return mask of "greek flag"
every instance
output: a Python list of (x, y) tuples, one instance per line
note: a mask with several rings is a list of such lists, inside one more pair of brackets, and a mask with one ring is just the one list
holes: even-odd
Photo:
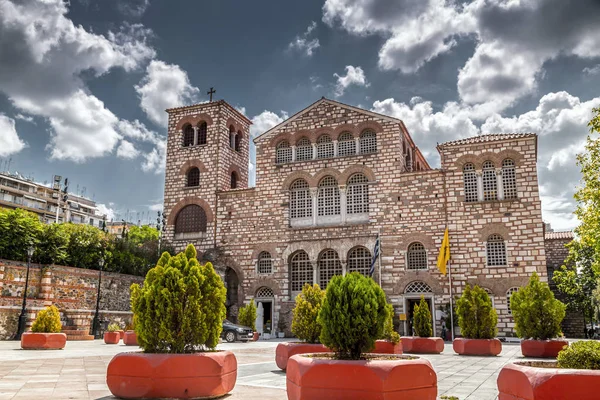
[(376, 242), (374, 247), (373, 256), (370, 267), (370, 277), (373, 277), (375, 269), (375, 264), (379, 256), (380, 248), (380, 238), (378, 233), (377, 237)]

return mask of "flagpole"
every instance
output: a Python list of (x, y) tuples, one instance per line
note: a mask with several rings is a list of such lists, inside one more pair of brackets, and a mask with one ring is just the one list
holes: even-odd
[(381, 266), (382, 250), (382, 243), (381, 234), (381, 230), (380, 227), (378, 231), (379, 245), (379, 252), (378, 267), (379, 271), (378, 282), (380, 287), (381, 287), (382, 281), (381, 276), (382, 270)]
[(449, 260), (448, 263), (448, 276), (449, 280), (450, 300), (450, 310), (451, 330), (451, 339), (453, 342), (454, 338), (454, 330), (453, 311), (453, 307), (452, 288), (451, 267), (451, 260)]
[[(446, 177), (447, 172), (444, 168), (444, 156), (443, 152), (440, 152), (441, 160), (441, 169), (443, 178), (444, 196), (445, 221), (446, 229), (448, 232), (448, 242), (447, 244), (449, 252), (450, 246), (449, 221), (448, 210), (448, 197)], [(453, 304), (452, 290), (451, 265), (451, 252), (447, 264), (447, 268), (449, 288), (450, 319), (451, 321), (451, 340), (453, 341), (455, 337), (454, 327)]]

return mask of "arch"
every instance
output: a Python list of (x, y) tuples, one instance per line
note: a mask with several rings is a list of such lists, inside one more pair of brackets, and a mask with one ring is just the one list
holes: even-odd
[(286, 132), (278, 134), (271, 139), (268, 144), (272, 147), (272, 146), (276, 146), (279, 142), (283, 141), (287, 141), (292, 145), (294, 139), (292, 133)]
[(494, 234), (498, 234), (504, 238), (505, 240), (510, 239), (510, 230), (504, 224), (500, 223), (489, 223), (479, 230), (479, 237), (482, 242), (485, 242), (490, 235)]
[(356, 130), (362, 134), (365, 130), (372, 130), (376, 133), (382, 133), (383, 129), (382, 125), (375, 121), (367, 121), (360, 123), (356, 126)]
[(337, 138), (338, 142), (338, 156), (343, 157), (356, 155), (356, 139), (350, 131), (342, 131)]
[(483, 198), (484, 201), (493, 201), (498, 199), (498, 194), (497, 177), (495, 167), (496, 163), (488, 159), (482, 164)]
[(327, 175), (319, 180), (317, 198), (317, 212), (319, 217), (335, 216), (341, 214), (341, 198), (338, 181), (333, 175)]
[(276, 261), (276, 256), (278, 253), (277, 249), (277, 245), (273, 243), (263, 243), (258, 246), (252, 251), (252, 259), (255, 260), (258, 258), (259, 254), (263, 252), (267, 252), (271, 254), (272, 260)]
[(368, 213), (370, 204), (369, 199), (369, 188), (368, 179), (363, 173), (355, 173), (348, 178), (346, 186), (346, 210), (347, 214), (361, 214)]
[(347, 260), (347, 272), (358, 272), (365, 276), (369, 276), (370, 270), (370, 265), (372, 261), (372, 256), (370, 251), (366, 247), (362, 246), (356, 246), (348, 251)]
[(376, 131), (370, 129), (366, 129), (361, 132), (359, 140), (359, 153), (362, 155), (378, 153), (378, 146), (377, 142), (378, 136)]
[(276, 164), (288, 163), (293, 161), (293, 152), (288, 140), (281, 140), (276, 146), (276, 151), (275, 149), (276, 156), (275, 160)]
[(290, 288), (291, 292), (296, 292), (301, 291), (305, 283), (314, 284), (313, 266), (307, 253), (303, 250), (298, 250), (290, 256), (289, 266)]
[(256, 259), (257, 261), (256, 265), (256, 269), (258, 274), (271, 274), (273, 271), (273, 259), (270, 252), (266, 251), (262, 251)]
[(480, 157), (473, 154), (466, 154), (457, 158), (454, 164), (458, 169), (463, 170), (464, 170), (465, 163), (466, 164), (473, 164), (473, 168), (475, 171), (477, 165), (481, 165), (479, 158)]
[[(419, 242), (423, 244), (425, 248), (430, 249), (435, 249), (439, 246), (436, 245), (436, 241), (430, 236), (426, 234), (418, 232), (413, 232), (415, 233), (410, 233), (403, 236), (402, 241), (402, 250), (407, 252), (410, 245), (416, 242)], [(442, 237), (441, 234), (439, 238), (439, 243), (441, 243)], [(442, 234), (444, 232), (439, 232)]]
[(182, 143), (184, 147), (194, 146), (194, 139), (195, 133), (194, 129), (191, 124), (185, 124), (183, 128), (183, 139)]
[(175, 216), (174, 231), (175, 234), (197, 233), (205, 233), (207, 230), (207, 220), (206, 213), (201, 206), (195, 204), (191, 204), (182, 208)]
[(273, 278), (269, 277), (259, 276), (254, 280), (249, 289), (249, 293), (256, 294), (260, 288), (265, 287), (271, 289), (275, 296), (281, 296), (282, 294), (279, 283)]
[(354, 138), (358, 137), (358, 130), (356, 126), (352, 124), (341, 124), (343, 125), (338, 125), (333, 131), (332, 136), (335, 140), (339, 140), (339, 136), (343, 133), (345, 132), (349, 132), (352, 136)]
[(331, 158), (335, 156), (334, 149), (334, 144), (331, 138), (330, 134), (325, 133), (319, 136), (317, 140), (317, 159)]
[(407, 264), (405, 269), (412, 270), (425, 270), (428, 268), (427, 251), (424, 245), (420, 242), (412, 242), (408, 247), (406, 259)]
[(198, 125), (200, 121), (205, 121), (209, 126), (213, 124), (213, 120), (208, 114), (204, 113), (198, 113), (200, 114), (189, 115), (184, 117), (179, 120), (176, 126), (176, 131), (180, 131), (186, 123), (194, 126)]
[(270, 287), (266, 286), (260, 286), (255, 292), (254, 298), (274, 298), (274, 292)]
[(306, 181), (308, 183), (309, 187), (314, 187), (314, 181), (312, 176), (308, 173), (304, 171), (296, 171), (287, 176), (283, 183), (282, 188), (284, 190), (289, 190), (290, 187), (293, 182), (297, 180), (302, 179)]
[(434, 277), (430, 272), (421, 270), (413, 271), (408, 269), (400, 280), (398, 284), (394, 287), (393, 294), (397, 295), (401, 295), (405, 293), (405, 289), (411, 282), (416, 281), (421, 281), (427, 284), (432, 290), (435, 295), (444, 294), (444, 291), (439, 282), (439, 279)]
[(290, 185), (289, 192), (289, 220), (309, 217), (313, 217), (312, 200), (308, 184), (309, 183), (302, 179), (297, 179)]
[(310, 133), (310, 136), (315, 139), (317, 139), (321, 136), (323, 135), (327, 135), (330, 137), (332, 137), (334, 133), (333, 129), (329, 127), (322, 127), (316, 129)]
[(422, 281), (411, 281), (404, 289), (404, 294), (408, 294), (434, 293), (431, 287), (426, 283)]
[(189, 160), (183, 163), (181, 167), (180, 166), (179, 174), (181, 175), (185, 175), (190, 168), (195, 167), (199, 169), (201, 173), (205, 173), (208, 172), (208, 171), (202, 162), (198, 159), (192, 159), (194, 160)]
[(343, 271), (340, 259), (338, 254), (335, 250), (331, 249), (326, 249), (320, 252), (317, 262), (318, 268), (318, 282), (322, 290), (326, 288), (329, 282), (334, 276), (343, 274)]
[(194, 196), (188, 196), (178, 202), (171, 210), (168, 217), (167, 222), (168, 225), (174, 225), (177, 214), (186, 206), (189, 205), (194, 204), (202, 207), (206, 214), (207, 223), (211, 223), (213, 220), (213, 214), (211, 209), (208, 203), (202, 199)]
[(232, 125), (234, 127), (234, 131), (243, 130), (242, 127), (238, 121), (232, 117), (229, 117), (226, 122), (226, 126), (230, 129)]
[(313, 141), (314, 143), (313, 131), (307, 130), (300, 130), (291, 134), (291, 138), (290, 141), (291, 145), (297, 145), (298, 141), (305, 137), (312, 143)]
[(302, 136), (296, 143), (296, 161), (308, 161), (313, 159), (313, 147), (311, 142), (307, 136)]
[(312, 179), (313, 185), (310, 186), (313, 187), (317, 187), (319, 183), (324, 177), (329, 176), (333, 176), (339, 184), (339, 182), (346, 182), (341, 180), (341, 174), (337, 169), (331, 168), (325, 168), (316, 173)]
[(339, 182), (347, 182), (350, 177), (355, 174), (359, 173), (365, 175), (370, 183), (372, 183), (376, 181), (375, 175), (371, 168), (364, 165), (352, 165), (344, 170), (339, 176)]

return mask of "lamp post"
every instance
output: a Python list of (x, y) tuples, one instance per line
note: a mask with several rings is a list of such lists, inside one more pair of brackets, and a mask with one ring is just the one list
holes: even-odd
[(99, 277), (97, 295), (97, 300), (95, 313), (93, 321), (92, 332), (93, 335), (96, 339), (98, 335), (99, 325), (99, 308), (101, 292), (101, 285), (102, 271), (104, 263), (104, 259), (100, 257), (99, 264)]
[(36, 248), (32, 245), (30, 245), (27, 250), (27, 264), (26, 277), (25, 288), (23, 294), (22, 310), (21, 311), (18, 322), (18, 328), (17, 333), (15, 339), (20, 340), (22, 335), (25, 330), (26, 324), (26, 306), (28, 286), (30, 266), (32, 257)]

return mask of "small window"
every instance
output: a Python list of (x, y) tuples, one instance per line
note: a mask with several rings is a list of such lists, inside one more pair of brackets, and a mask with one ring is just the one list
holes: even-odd
[(259, 254), (257, 262), (257, 270), (258, 274), (271, 274), (272, 272), (272, 261), (271, 254), (268, 252), (264, 251)]
[(377, 152), (377, 140), (375, 132), (370, 130), (365, 130), (360, 136), (360, 141), (359, 139), (360, 147), (360, 154), (369, 154)]
[(519, 290), (519, 288), (517, 287), (513, 287), (508, 290), (506, 295), (507, 299), (507, 310), (509, 315), (512, 315), (511, 302), (511, 296)]
[(206, 232), (207, 228), (207, 219), (206, 214), (203, 208), (197, 205), (192, 204), (184, 207), (177, 215), (175, 221), (175, 233), (193, 233)]
[(296, 145), (296, 161), (305, 161), (313, 159), (313, 150), (311, 142), (306, 138), (301, 138)]
[(255, 298), (265, 298), (267, 299), (272, 298), (274, 297), (274, 293), (272, 289), (267, 287), (262, 287), (258, 289), (256, 293)]
[(497, 200), (497, 178), (494, 164), (490, 161), (485, 161), (483, 165), (483, 181), (484, 201), (490, 201)]
[(333, 276), (338, 275), (342, 275), (343, 272), (340, 260), (337, 252), (331, 249), (329, 249), (324, 251), (320, 254), (318, 262), (319, 274), (319, 284), (322, 289), (326, 289), (329, 282)]
[(336, 179), (331, 176), (325, 176), (319, 184), (318, 193), (318, 216), (327, 216), (340, 215), (341, 211), (340, 202), (340, 191)]
[(356, 142), (354, 138), (350, 132), (344, 132), (339, 136), (338, 143), (338, 156), (348, 156), (356, 154)]
[(405, 294), (413, 294), (428, 293), (432, 293), (433, 291), (429, 285), (421, 281), (413, 281), (406, 286), (405, 290)]
[(183, 134), (183, 146), (187, 147), (190, 146), (194, 145), (194, 130), (192, 126), (188, 124), (184, 127)]
[(231, 174), (231, 180), (230, 185), (232, 189), (238, 188), (237, 187), (238, 177), (236, 172), (234, 170)]
[(186, 186), (189, 187), (195, 187), (199, 186), (200, 180), (200, 172), (198, 168), (197, 167), (193, 167), (188, 171), (187, 175)]
[(198, 127), (198, 143), (199, 145), (203, 145), (207, 144), (207, 123), (205, 122), (201, 122)]
[(506, 247), (505, 242), (502, 236), (494, 234), (489, 236), (486, 244), (487, 260), (487, 266), (507, 266)]
[(510, 159), (505, 159), (502, 164), (502, 178), (504, 199), (516, 199), (517, 195), (516, 178), (515, 165), (514, 161)]
[(358, 272), (365, 276), (369, 276), (372, 259), (371, 253), (364, 247), (357, 247), (350, 250), (348, 254), (347, 266), (349, 272)]
[(310, 194), (308, 183), (304, 179), (295, 180), (290, 187), (290, 218), (292, 219), (303, 218), (312, 216), (312, 198)]
[(235, 128), (232, 124), (229, 128), (229, 144), (230, 148), (234, 149), (235, 148), (235, 144), (236, 136)]
[(292, 149), (288, 141), (282, 141), (277, 145), (276, 150), (276, 163), (278, 164), (287, 163), (292, 161)]
[(298, 251), (290, 258), (290, 283), (291, 291), (296, 292), (301, 291), (303, 286), (307, 283), (313, 285), (313, 268), (307, 253), (303, 251)]
[(409, 245), (407, 253), (407, 269), (412, 270), (418, 270), (427, 269), (427, 253), (425, 248), (423, 244), (419, 242), (416, 242)]
[(364, 174), (354, 174), (349, 178), (347, 188), (347, 214), (354, 214), (369, 213), (369, 189), (368, 180)]
[(235, 137), (235, 151), (240, 152), (241, 150), (242, 131), (238, 131)]
[(463, 179), (465, 195), (465, 202), (478, 202), (478, 188), (476, 172), (473, 164), (469, 163), (464, 165), (463, 170)]
[(321, 135), (317, 141), (317, 158), (329, 158), (334, 157), (334, 145), (330, 136), (326, 135)]

